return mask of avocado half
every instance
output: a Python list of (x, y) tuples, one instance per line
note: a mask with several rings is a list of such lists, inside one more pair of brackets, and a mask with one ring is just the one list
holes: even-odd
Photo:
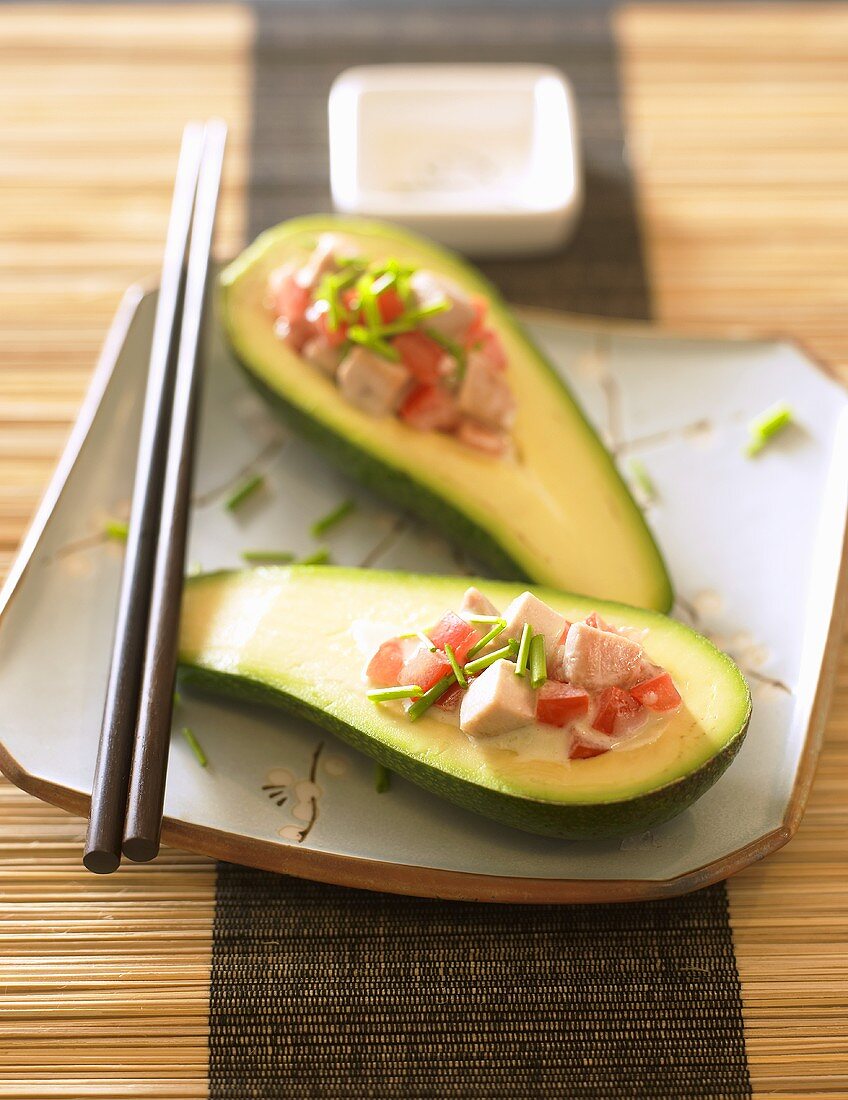
[[(186, 679), (211, 690), (276, 704), (320, 725), (409, 780), (469, 810), (532, 833), (572, 839), (622, 836), (648, 829), (674, 817), (700, 797), (728, 767), (744, 739), (751, 709), (749, 689), (736, 665), (707, 640), (680, 623), (659, 614), (534, 587), (535, 593), (573, 621), (596, 609), (611, 624), (639, 628), (648, 657), (670, 671), (683, 699), (681, 708), (665, 720), (658, 738), (634, 748), (567, 763), (520, 758), (512, 751), (469, 738), (457, 728), (426, 714), (412, 724), (396, 706), (376, 705), (367, 699), (363, 670), (368, 656), (356, 639), (365, 629), (384, 637), (425, 627), (459, 604), (469, 579), (329, 567), (297, 566), (211, 574), (188, 579), (184, 594), (179, 657)], [(502, 609), (524, 588), (507, 582), (476, 581)]]
[[(382, 223), (324, 216), (294, 219), (264, 233), (221, 275), (221, 310), (224, 329), (234, 353), (260, 391), (295, 428), (322, 448), (341, 468), (395, 504), (424, 518), (500, 577), (528, 580), (666, 612), (672, 604), (672, 591), (665, 565), (642, 515), (604, 447), (561, 379), (520, 327), (492, 285), (457, 256), (416, 235)], [(320, 232), (335, 231), (356, 242), (363, 256), (374, 259), (394, 258), (447, 275), (467, 291), (484, 296), (490, 303), (489, 319), (503, 342), (509, 360), (508, 375), (518, 406), (515, 428), (516, 462), (481, 455), (444, 434), (416, 431), (394, 417), (375, 420), (344, 401), (332, 381), (285, 347), (274, 334), (273, 319), (265, 304), (268, 274), (291, 258), (305, 258)]]

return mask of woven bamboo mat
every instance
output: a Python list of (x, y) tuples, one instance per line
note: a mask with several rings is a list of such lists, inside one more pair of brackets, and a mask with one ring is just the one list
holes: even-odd
[[(130, 7), (0, 7), (0, 84), (3, 151), (0, 173), (0, 568), (5, 571), (64, 440), (113, 309), (126, 284), (157, 269), (180, 127), (186, 116), (218, 112), (230, 121), (232, 134), (220, 236), (222, 251), (232, 251), (242, 238), (249, 140), (254, 22), (248, 7), (144, 7), (143, 21)], [(844, 6), (639, 6), (620, 10), (616, 23), (628, 120), (628, 146), (637, 182), (657, 315), (668, 324), (722, 332), (735, 325), (792, 332), (844, 371), (848, 357), (848, 152), (844, 116), (848, 85), (848, 9)], [(0, 792), (0, 1097), (191, 1097), (207, 1095), (206, 1021), (215, 875), (212, 863), (170, 852), (152, 867), (129, 867), (118, 880), (98, 880), (78, 870), (83, 824), (3, 784)], [(848, 1096), (848, 649), (844, 649), (826, 744), (809, 809), (798, 836), (783, 852), (732, 880), (728, 894), (742, 983), (751, 1074), (757, 1095)]]

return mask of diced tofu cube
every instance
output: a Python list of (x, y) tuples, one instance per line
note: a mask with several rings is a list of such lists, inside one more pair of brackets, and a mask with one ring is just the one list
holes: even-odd
[(377, 417), (389, 415), (395, 412), (402, 400), (410, 380), (410, 373), (403, 364), (393, 362), (363, 347), (354, 347), (343, 359), (338, 369), (337, 380), (340, 391), (345, 399), (365, 413)]
[(528, 622), (534, 635), (544, 634), (546, 661), (551, 664), (567, 622), (566, 618), (528, 591), (516, 597), (506, 609), (503, 616), (508, 624), (501, 637), (505, 640), (512, 638), (519, 640), (524, 626)]
[(460, 711), (460, 728), (471, 736), (482, 738), (495, 736), (532, 723), (535, 715), (533, 691), (526, 679), (515, 674), (515, 664), (505, 660), (497, 660), (472, 681), (462, 700)]
[(468, 356), (466, 369), (459, 392), (458, 403), (461, 412), (489, 427), (502, 430), (511, 428), (515, 413), (515, 401), (504, 373), (496, 369), (485, 355), (471, 351)]
[(330, 377), (334, 378), (343, 356), (342, 348), (334, 346), (321, 336), (310, 338), (301, 348), (301, 356)]
[(441, 302), (447, 302), (448, 308), (426, 318), (426, 327), (452, 339), (462, 339), (476, 318), (476, 313), (474, 305), (462, 289), (449, 279), (421, 268), (410, 277), (410, 286), (419, 308), (429, 307)]
[(498, 614), (496, 606), (476, 587), (472, 586), (465, 591), (459, 611), (460, 615), (465, 618), (472, 614), (494, 616)]
[(567, 680), (594, 692), (624, 685), (631, 681), (641, 665), (643, 652), (639, 644), (621, 635), (602, 630), (582, 622), (571, 624), (565, 641), (563, 666)]

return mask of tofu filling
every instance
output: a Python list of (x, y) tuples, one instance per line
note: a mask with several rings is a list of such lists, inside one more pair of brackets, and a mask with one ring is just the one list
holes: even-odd
[(473, 739), (514, 738), (541, 726), (563, 729), (570, 760), (589, 759), (625, 745), (649, 724), (679, 709), (682, 698), (669, 673), (649, 660), (637, 633), (605, 623), (595, 611), (573, 623), (529, 591), (520, 594), (502, 613), (475, 587), (467, 589), (459, 609), (446, 611), (437, 624), (413, 633), (384, 637), (370, 651), (364, 675), (369, 687), (368, 696), (376, 705), (400, 707), (411, 722), (426, 713), (455, 724)]
[(447, 434), (468, 447), (496, 458), (513, 453), (511, 431), (515, 416), (515, 399), (507, 378), (508, 362), (501, 340), (487, 321), (487, 301), (469, 296), (452, 281), (433, 272), (396, 261), (368, 262), (343, 238), (327, 232), (300, 262), (293, 261), (270, 273), (265, 304), (273, 315), (275, 332), (281, 342), (333, 382), (344, 400), (374, 418), (394, 416), (415, 430)]

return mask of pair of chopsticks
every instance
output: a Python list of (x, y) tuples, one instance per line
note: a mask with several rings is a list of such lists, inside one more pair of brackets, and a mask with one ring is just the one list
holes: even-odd
[(190, 496), (192, 457), (203, 350), (202, 337), (208, 290), (210, 256), (226, 138), (226, 124), (216, 120), (186, 125), (183, 135), (168, 230), (152, 341), (124, 565), (83, 862), (91, 872), (106, 874), (118, 869), (122, 852), (133, 861), (150, 861), (159, 851), (175, 681), (179, 619)]

